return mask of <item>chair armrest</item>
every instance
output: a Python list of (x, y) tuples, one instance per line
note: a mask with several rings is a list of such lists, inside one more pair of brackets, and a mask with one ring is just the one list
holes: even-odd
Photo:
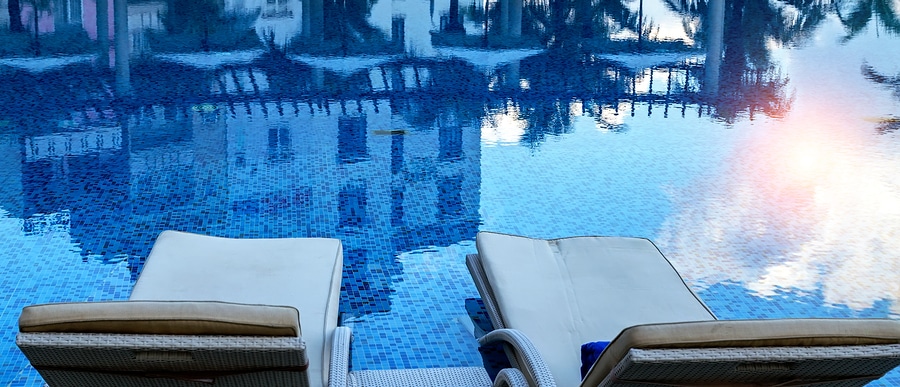
[(351, 361), (350, 346), (352, 339), (352, 330), (348, 327), (342, 326), (338, 326), (334, 331), (332, 339), (332, 346), (331, 357), (329, 367), (329, 387), (342, 387), (349, 386), (350, 379), (349, 376), (349, 370)]
[(519, 331), (514, 329), (496, 329), (479, 338), (479, 343), (483, 345), (488, 343), (501, 342), (511, 348), (516, 358), (520, 361), (517, 362), (521, 372), (531, 386), (540, 387), (554, 387), (556, 384), (549, 369), (540, 354), (526, 335)]
[(494, 381), (493, 387), (529, 387), (528, 382), (522, 372), (514, 368), (508, 368), (500, 371)]

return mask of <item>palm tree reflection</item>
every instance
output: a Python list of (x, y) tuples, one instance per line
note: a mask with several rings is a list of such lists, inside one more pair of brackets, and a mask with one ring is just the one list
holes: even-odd
[(610, 35), (624, 29), (635, 31), (639, 37), (645, 35), (646, 30), (641, 31), (641, 21), (636, 13), (632, 12), (623, 0), (574, 0), (564, 1), (540, 0), (531, 2), (526, 6), (527, 14), (532, 20), (529, 26), (536, 33), (541, 36), (541, 40), (548, 48), (565, 47), (573, 45), (586, 47), (608, 44)]
[(898, 11), (893, 8), (891, 0), (837, 0), (835, 3), (835, 12), (847, 31), (847, 35), (844, 39), (847, 41), (852, 39), (867, 28), (873, 18), (877, 19), (880, 26), (884, 28), (887, 32), (895, 34), (900, 34), (900, 19), (897, 14)]
[(165, 31), (153, 32), (150, 36), (150, 42), (154, 50), (161, 52), (228, 51), (253, 48), (261, 45), (251, 26), (258, 13), (248, 13), (226, 12), (222, 3), (215, 0), (201, 0), (197, 1), (181, 0), (167, 0), (165, 15), (161, 17)]
[[(884, 86), (893, 90), (894, 96), (900, 99), (900, 73), (893, 76), (883, 74), (877, 70), (872, 66), (865, 63), (862, 67), (862, 73), (868, 80)], [(877, 124), (876, 129), (878, 133), (883, 134), (895, 132), (900, 130), (900, 117), (877, 118)]]
[[(792, 21), (785, 18), (781, 10), (773, 8), (772, 3), (740, 0), (725, 1), (722, 68), (717, 81), (717, 95), (713, 96), (710, 103), (716, 105), (716, 115), (727, 122), (733, 122), (744, 112), (748, 112), (751, 118), (758, 112), (771, 117), (782, 117), (790, 110), (792, 101), (786, 90), (788, 78), (783, 75), (778, 64), (771, 59), (768, 42), (774, 41), (789, 42), (797, 36), (789, 31), (800, 31), (790, 27)], [(709, 38), (711, 23), (705, 23), (699, 34)], [(685, 9), (708, 10), (709, 2)]]
[(15, 33), (16, 32), (25, 32), (25, 27), (21, 20), (21, 5), (20, 0), (9, 0), (7, 5), (10, 24), (10, 31)]
[(307, 1), (308, 5), (304, 4), (304, 10), (309, 10), (310, 16), (304, 16), (304, 20), (309, 26), (304, 26), (304, 39), (292, 39), (286, 51), (297, 54), (328, 55), (360, 55), (395, 54), (403, 51), (403, 37), (401, 32), (404, 28), (404, 18), (394, 16), (392, 30), (394, 36), (390, 36), (370, 23), (372, 8), (377, 1), (367, 0), (326, 1)]

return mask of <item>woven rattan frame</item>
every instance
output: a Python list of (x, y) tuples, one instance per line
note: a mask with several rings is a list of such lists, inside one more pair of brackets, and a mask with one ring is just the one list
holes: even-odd
[(878, 378), (900, 364), (900, 344), (886, 345), (833, 346), (817, 347), (764, 347), (742, 348), (666, 349), (632, 349), (604, 379), (598, 386), (609, 387), (705, 385), (732, 385), (743, 383), (748, 385), (765, 381), (762, 385), (785, 386), (847, 387), (862, 386)]
[(206, 385), (214, 378), (216, 386), (272, 385), (305, 387), (309, 385), (305, 344), (300, 337), (212, 336), (110, 334), (83, 333), (18, 333), (17, 344), (48, 384), (55, 387), (78, 386), (193, 386)]

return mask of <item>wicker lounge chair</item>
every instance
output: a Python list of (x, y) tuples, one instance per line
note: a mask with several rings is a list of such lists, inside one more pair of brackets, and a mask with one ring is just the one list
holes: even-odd
[[(900, 321), (883, 319), (800, 319), (719, 321), (686, 285), (673, 267), (649, 240), (636, 238), (602, 237), (579, 237), (545, 240), (482, 231), (476, 238), (478, 254), (467, 256), (467, 264), (496, 330), (490, 334), (511, 331), (528, 337), (546, 361), (552, 375), (543, 380), (530, 380), (531, 385), (588, 386), (720, 386), (724, 385), (783, 386), (860, 386), (880, 377), (900, 363)], [(582, 379), (580, 372), (580, 345), (594, 341), (612, 341)], [(510, 358), (524, 369), (516, 351), (511, 351)]]
[[(350, 328), (337, 326), (342, 269), (342, 247), (339, 240), (316, 238), (261, 239), (231, 239), (168, 231), (159, 236), (128, 301), (48, 304), (25, 307), (21, 316), (17, 344), (50, 386), (249, 386), (491, 386), (486, 370), (476, 367), (400, 370), (349, 371)], [(517, 370), (504, 370), (497, 379), (497, 385), (525, 385), (525, 379)]]

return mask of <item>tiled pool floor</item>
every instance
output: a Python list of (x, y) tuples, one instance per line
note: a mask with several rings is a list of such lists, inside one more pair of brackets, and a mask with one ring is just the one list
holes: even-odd
[[(542, 3), (527, 1), (522, 38), (492, 35), (491, 28), (509, 29), (499, 14), (463, 4), (460, 17), (444, 2), (367, 2), (365, 7), (344, 10), (363, 44), (328, 29), (313, 43), (316, 27), (300, 0), (225, 5), (208, 39), (201, 43), (191, 9), (153, 2), (128, 3), (129, 34), (112, 36), (108, 44), (130, 44), (131, 56), (94, 50), (104, 23), (96, 19), (96, 1), (51, 1), (51, 10), (38, 15), (39, 46), (0, 21), (0, 280), (6, 297), (0, 312), (0, 385), (37, 386), (43, 382), (13, 344), (21, 307), (40, 302), (126, 299), (158, 232), (171, 229), (231, 237), (335, 237), (344, 241), (345, 267), (341, 305), (345, 325), (354, 328), (354, 369), (411, 368), (482, 365), (466, 305), (478, 296), (463, 263), (479, 229), (547, 238), (575, 235), (641, 236), (652, 239), (719, 318), (844, 317), (900, 317), (900, 181), (900, 91), (900, 28), (890, 23), (891, 4), (860, 28), (829, 7), (778, 4), (776, 21), (764, 26), (735, 24), (733, 17), (763, 12), (727, 2), (722, 64), (710, 63), (705, 38), (716, 35), (703, 12), (646, 1), (658, 39), (644, 42), (639, 54), (621, 52), (635, 41), (586, 38), (569, 24), (553, 27), (538, 23)], [(900, 370), (873, 384), (900, 385)], [(777, 29), (787, 15), (810, 21)], [(627, 40), (630, 26), (609, 34)], [(687, 46), (663, 39), (675, 33)], [(467, 33), (454, 32), (456, 16)], [(95, 51), (77, 52), (80, 43)]]

